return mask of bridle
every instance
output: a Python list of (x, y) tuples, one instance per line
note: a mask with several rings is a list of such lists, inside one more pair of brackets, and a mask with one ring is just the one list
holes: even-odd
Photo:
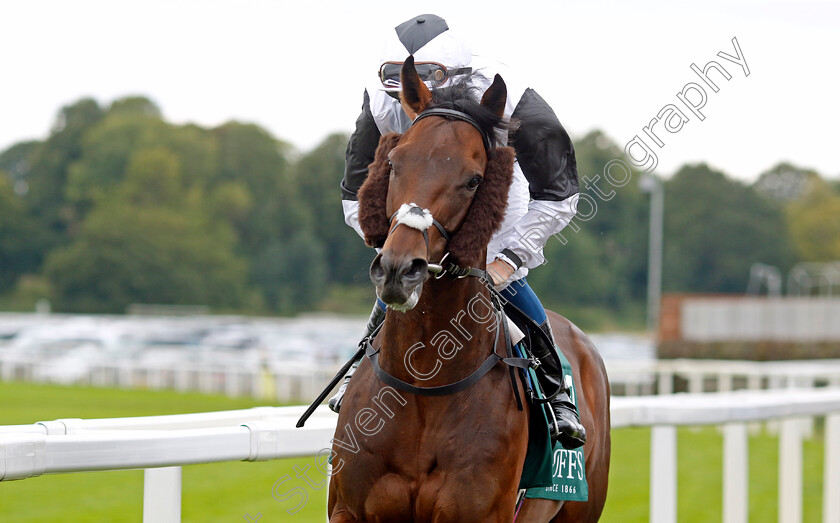
[(458, 120), (466, 122), (473, 126), (479, 133), (482, 138), (486, 152), (491, 151), (491, 140), (489, 135), (484, 131), (476, 120), (464, 112), (453, 109), (441, 108), (430, 108), (419, 113), (415, 118), (411, 126), (416, 125), (418, 121), (430, 116), (440, 116), (445, 118)]
[[(433, 217), (428, 209), (423, 209), (414, 203), (403, 204), (403, 205), (390, 216), (389, 223), (393, 223), (389, 231), (389, 236), (400, 225), (406, 225), (420, 231), (423, 235), (426, 246), (427, 258), (430, 253), (428, 226), (434, 225), (448, 244), (453, 236), (438, 220)], [(446, 252), (438, 263), (428, 262), (427, 270), (435, 275), (435, 279), (439, 279), (446, 275), (459, 279), (469, 276), (478, 277), (493, 282), (485, 270), (472, 267), (461, 267), (452, 262), (445, 263), (450, 253)], [(454, 109), (440, 108), (430, 108), (419, 113), (415, 118), (411, 126), (416, 125), (418, 121), (431, 116), (437, 116), (453, 120), (463, 121), (473, 126), (481, 135), (485, 150), (488, 155), (491, 148), (491, 139), (475, 119), (463, 112)]]
[[(539, 364), (533, 358), (518, 357), (513, 353), (511, 340), (501, 296), (492, 286), (492, 280), (486, 271), (472, 267), (461, 267), (452, 262), (445, 263), (449, 255), (448, 250), (438, 263), (428, 263), (427, 270), (435, 275), (435, 279), (440, 279), (446, 274), (458, 280), (470, 276), (482, 278), (486, 288), (491, 291), (491, 299), (496, 311), (496, 332), (492, 352), (470, 375), (456, 382), (440, 386), (423, 387), (410, 384), (390, 374), (380, 367), (378, 359), (381, 348), (374, 348), (372, 342), (383, 326), (384, 322), (362, 339), (354, 356), (341, 368), (327, 387), (302, 415), (296, 426), (301, 428), (306, 420), (334, 387), (346, 374), (352, 364), (363, 356), (368, 358), (378, 379), (388, 385), (402, 391), (422, 396), (445, 396), (465, 390), (477, 382), (499, 363), (507, 364), (518, 409), (524, 410), (515, 375), (515, 368), (523, 369), (534, 368)], [(390, 228), (388, 236), (401, 224), (420, 230), (423, 234), (429, 256), (429, 245), (428, 228), (434, 225), (448, 244), (453, 235), (425, 209), (413, 203), (405, 203), (389, 219)], [(491, 139), (481, 128), (477, 121), (465, 113), (452, 109), (432, 108), (418, 114), (412, 125), (429, 116), (436, 116), (468, 122), (481, 134), (485, 149), (489, 153), (491, 146)], [(502, 356), (496, 351), (502, 338), (506, 355)]]

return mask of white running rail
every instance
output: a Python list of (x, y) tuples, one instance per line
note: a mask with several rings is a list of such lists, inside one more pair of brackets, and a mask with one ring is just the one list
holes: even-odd
[[(180, 521), (181, 466), (199, 463), (245, 460), (249, 461), (314, 455), (329, 447), (337, 417), (322, 406), (302, 430), (293, 427), (304, 407), (262, 407), (247, 410), (166, 416), (88, 420), (70, 419), (41, 422), (31, 425), (0, 426), (0, 481), (29, 478), (40, 474), (147, 468), (144, 483), (144, 522), (166, 523)], [(747, 422), (780, 418), (780, 481), (779, 520), (784, 523), (800, 523), (802, 515), (802, 419), (825, 416), (824, 523), (840, 522), (840, 388), (757, 391), (708, 394), (677, 394), (661, 396), (612, 398), (612, 427), (652, 426), (650, 520), (655, 523), (677, 522), (677, 425), (722, 425), (724, 434), (723, 523), (746, 523), (748, 511)]]

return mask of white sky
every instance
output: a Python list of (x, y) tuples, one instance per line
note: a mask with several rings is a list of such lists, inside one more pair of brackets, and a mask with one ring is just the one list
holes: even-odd
[[(305, 152), (332, 132), (351, 130), (361, 105), (361, 91), (375, 74), (384, 33), (417, 13), (435, 13), (445, 18), (451, 29), (469, 38), (475, 52), (492, 56), (515, 68), (550, 103), (573, 138), (599, 127), (623, 147), (668, 103), (679, 105), (676, 95), (688, 82), (701, 82), (688, 66), (717, 60), (733, 75), (729, 82), (721, 80), (719, 93), (708, 92), (704, 122), (693, 117), (678, 134), (662, 133), (665, 146), (657, 152), (660, 174), (668, 175), (685, 162), (703, 161), (747, 181), (783, 159), (833, 177), (840, 175), (840, 157), (836, 153), (840, 81), (840, 3), (731, 1), (535, 2), (510, 1), (460, 2), (331, 1), (61, 0), (4, 1), (0, 6), (0, 71), (0, 150), (24, 139), (45, 138), (60, 107), (88, 95), (105, 104), (122, 95), (143, 94), (156, 101), (170, 121), (214, 126), (232, 119), (256, 123)], [(735, 64), (715, 56), (720, 51), (735, 54), (731, 38), (737, 37), (751, 73), (749, 77)]]

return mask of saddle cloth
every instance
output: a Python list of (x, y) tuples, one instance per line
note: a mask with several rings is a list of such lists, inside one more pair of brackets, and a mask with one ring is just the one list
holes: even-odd
[[(585, 462), (583, 448), (567, 450), (558, 441), (552, 448), (550, 440), (548, 418), (545, 410), (549, 405), (532, 403), (529, 430), (529, 443), (519, 489), (526, 489), (525, 497), (555, 500), (584, 501), (588, 500), (588, 489), (585, 473)], [(527, 380), (537, 396), (542, 397), (534, 370), (529, 368)], [(571, 381), (570, 363), (562, 353), (558, 350), (566, 379)], [(570, 397), (577, 407), (577, 397), (574, 383), (572, 380)], [(515, 346), (520, 353), (524, 352), (521, 345)]]

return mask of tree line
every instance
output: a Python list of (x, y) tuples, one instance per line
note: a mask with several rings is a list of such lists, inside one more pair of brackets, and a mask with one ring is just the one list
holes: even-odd
[[(347, 135), (330, 135), (312, 151), (301, 154), (257, 125), (232, 121), (211, 129), (168, 122), (153, 101), (143, 97), (128, 97), (104, 106), (89, 98), (62, 107), (46, 140), (20, 142), (0, 153), (0, 307), (27, 308), (35, 298), (49, 298), (55, 311), (121, 313), (132, 303), (207, 305), (214, 311), (288, 314), (313, 310), (361, 311), (374, 296), (366, 273), (373, 254), (343, 221), (338, 184), (342, 175)], [(799, 261), (840, 260), (840, 186), (811, 170), (781, 163), (748, 185), (704, 164), (686, 165), (665, 181), (665, 234), (664, 287), (666, 291), (743, 293), (751, 264), (759, 261), (786, 270)], [(578, 231), (564, 230), (565, 242), (550, 240), (546, 248), (547, 264), (532, 271), (529, 281), (547, 305), (584, 319), (614, 316), (641, 323), (646, 284), (649, 200), (635, 182), (619, 189)], [(599, 174), (610, 160), (623, 157), (623, 151), (602, 132), (594, 131), (575, 141), (580, 176)]]

